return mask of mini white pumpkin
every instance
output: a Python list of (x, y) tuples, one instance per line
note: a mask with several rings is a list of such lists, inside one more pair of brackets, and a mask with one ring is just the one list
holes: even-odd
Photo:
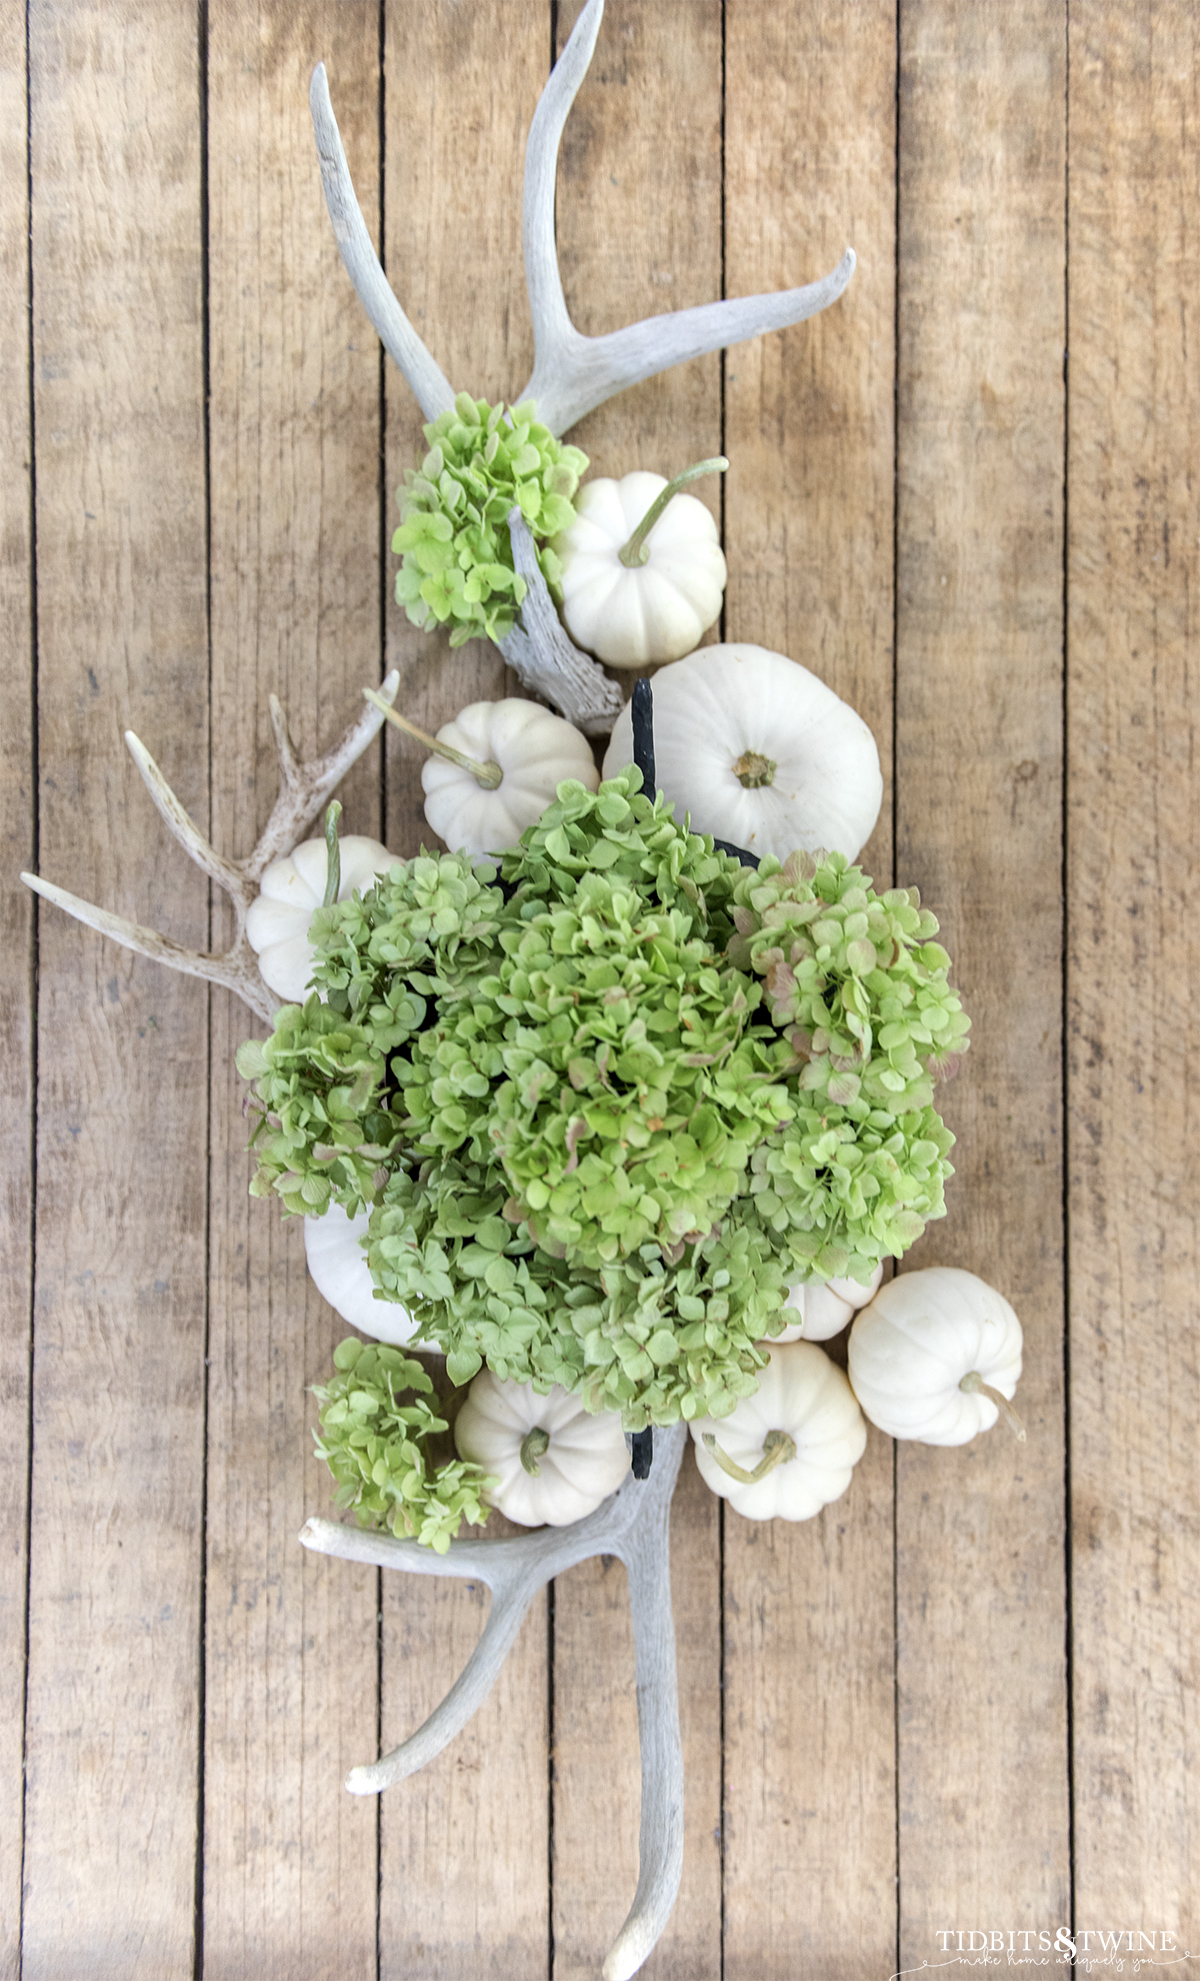
[(638, 470), (618, 480), (600, 477), (586, 483), (575, 497), (576, 521), (552, 545), (562, 564), (562, 618), (575, 642), (617, 669), (675, 660), (692, 649), (720, 614), (727, 572), (715, 522), (703, 502), (677, 491), (688, 481), (729, 466), (720, 458), (698, 464), (670, 482), (656, 474)]
[(698, 1466), (708, 1486), (747, 1519), (779, 1518), (797, 1521), (810, 1518), (846, 1492), (854, 1466), (864, 1451), (867, 1433), (864, 1419), (844, 1374), (817, 1345), (802, 1340), (785, 1346), (769, 1345), (769, 1365), (760, 1373), (758, 1391), (741, 1401), (730, 1415), (718, 1420), (695, 1420), (691, 1426)]
[[(783, 860), (793, 851), (838, 851), (853, 859), (869, 837), (879, 813), (883, 787), (876, 741), (862, 718), (807, 669), (779, 654), (750, 643), (709, 645), (661, 670), (653, 681), (655, 758), (658, 786), (697, 831), (711, 834), (759, 856), (772, 853)], [(607, 778), (632, 761), (632, 714), (628, 703), (616, 720), (603, 768)]]
[(942, 1446), (962, 1444), (993, 1426), (1002, 1411), (1022, 1442), (1026, 1432), (1009, 1404), (1022, 1370), (1022, 1335), (1019, 1319), (1006, 1299), (978, 1277), (962, 1269), (939, 1267), (904, 1273), (892, 1280), (856, 1318), (848, 1342), (850, 1381), (868, 1419), (889, 1436)]
[(352, 1217), (340, 1206), (332, 1203), (323, 1215), (304, 1218), (307, 1268), (319, 1291), (344, 1321), (371, 1337), (395, 1347), (405, 1347), (417, 1330), (404, 1306), (375, 1296), (375, 1287), (363, 1248), (370, 1217), (366, 1210)]
[(455, 1438), (459, 1456), (481, 1466), (499, 1482), (490, 1495), (492, 1503), (511, 1520), (523, 1526), (564, 1526), (590, 1513), (621, 1484), (629, 1468), (629, 1455), (618, 1414), (608, 1412), (589, 1416), (579, 1397), (555, 1386), (542, 1396), (531, 1387), (501, 1380), (485, 1367), (475, 1378), (455, 1421)]
[(426, 819), (448, 847), (475, 855), (509, 850), (554, 799), (559, 782), (574, 779), (594, 793), (600, 781), (589, 742), (572, 724), (532, 701), (511, 697), (495, 702), (479, 701), (468, 706), (428, 740), (437, 753), (428, 757), (421, 770)]
[(836, 1278), (824, 1283), (800, 1284), (789, 1291), (784, 1311), (791, 1311), (800, 1317), (770, 1339), (778, 1343), (787, 1343), (798, 1340), (822, 1341), (837, 1335), (848, 1325), (855, 1311), (869, 1302), (882, 1282), (883, 1266), (880, 1262), (867, 1286), (846, 1278)]
[[(324, 838), (301, 842), (291, 854), (269, 863), (262, 876), (259, 897), (251, 904), (246, 923), (247, 938), (258, 957), (259, 969), (265, 983), (288, 1003), (303, 1003), (314, 958), (308, 934), (313, 912), (322, 905), (328, 872), (328, 853)], [(371, 884), (398, 860), (376, 839), (348, 834), (338, 840), (341, 867), (338, 899), (343, 901)]]

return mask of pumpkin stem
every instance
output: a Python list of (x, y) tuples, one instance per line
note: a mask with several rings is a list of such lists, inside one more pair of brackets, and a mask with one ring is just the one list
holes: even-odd
[(726, 471), (730, 462), (724, 457), (715, 457), (690, 466), (672, 479), (659, 493), (618, 554), (620, 563), (627, 568), (638, 568), (646, 564), (650, 554), (646, 538), (675, 494), (692, 481), (710, 473)]
[(777, 768), (776, 762), (755, 751), (747, 751), (733, 764), (733, 771), (745, 789), (754, 789), (768, 787), (773, 783)]
[(503, 770), (493, 761), (482, 763), (442, 742), (410, 721), (389, 705), (372, 689), (363, 689), (364, 698), (384, 713), (387, 719), (404, 732), (446, 760), (469, 772), (484, 790), (496, 790), (503, 781)]
[(794, 1441), (785, 1431), (771, 1430), (764, 1440), (762, 1457), (753, 1471), (748, 1471), (731, 1459), (717, 1443), (713, 1433), (703, 1433), (703, 1443), (724, 1472), (739, 1483), (749, 1484), (758, 1482), (779, 1464), (789, 1462), (796, 1457), (796, 1446)]
[(540, 1476), (540, 1460), (550, 1446), (550, 1434), (542, 1427), (535, 1427), (526, 1435), (520, 1447), (520, 1462), (528, 1475), (535, 1478)]
[(325, 811), (324, 834), (327, 852), (327, 876), (322, 905), (327, 908), (335, 904), (339, 897), (341, 881), (340, 852), (337, 824), (343, 809), (339, 801), (333, 800)]
[(959, 1386), (964, 1392), (981, 1394), (993, 1402), (1019, 1442), (1027, 1442), (1026, 1427), (1006, 1396), (984, 1381), (979, 1372), (972, 1369), (963, 1377)]

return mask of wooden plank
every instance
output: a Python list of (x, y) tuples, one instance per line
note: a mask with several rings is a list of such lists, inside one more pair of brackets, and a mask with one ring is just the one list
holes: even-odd
[(1062, 494), (1064, 301), (1065, 17), (1061, 0), (1019, 0), (1001, 14), (944, 0), (912, 0), (900, 12), (897, 678), (897, 871), (938, 913), (974, 1028), (970, 1053), (944, 1107), (959, 1140), (945, 1223), (933, 1226), (906, 1265), (960, 1264), (1003, 1290), (1025, 1325), (1026, 1360), (1019, 1401), (1030, 1442), (1018, 1448), (1001, 1429), (963, 1450), (898, 1447), (897, 1549), (900, 1968), (938, 1959), (944, 1930), (1038, 1926), (1068, 1918), (1062, 1356), (1061, 1055)]
[[(814, 321), (731, 351), (726, 359), (728, 636), (760, 643), (807, 665), (862, 713), (878, 739), (888, 794), (891, 784), (894, 168), (894, 10), (889, 6), (790, 5), (768, 10), (748, 0), (727, 4), (726, 205), (727, 287), (732, 295), (795, 285), (828, 271), (853, 244), (860, 264), (845, 298)], [(873, 1437), (846, 1497), (809, 1524), (751, 1523), (725, 1513), (725, 1971), (787, 1981), (803, 1969), (837, 1981), (893, 1971), (895, 1900), (892, 1619), (892, 1463), (884, 1440)], [(886, 794), (880, 823), (862, 859), (883, 885), (891, 883), (890, 802)]]
[(1196, 1115), (1196, 888), (1200, 802), (1195, 781), (1199, 402), (1192, 328), (1200, 282), (1200, 33), (1194, 8), (1144, 3), (1070, 8), (1069, 875), (1071, 1441), (1076, 1901), (1076, 1927), (1173, 1932), (1177, 1947), (1200, 1947), (1200, 1900), (1196, 1877), (1200, 1672), (1196, 1541), (1200, 1448), (1196, 1316), (1198, 1245), (1193, 1147)]
[[(18, 1785), (23, 1757), (26, 1630), (30, 1367), (33, 1276), (33, 1112), (35, 1079), (33, 898), (17, 879), (36, 859), (35, 785), (29, 750), (34, 725), (31, 381), (29, 363), (27, 104), (24, 6), (7, 0), (0, 10), (0, 420), (0, 453), (11, 469), (0, 482), (0, 619), (7, 629), (1, 666), (6, 717), (0, 737), (0, 965), (5, 1023), (0, 1030), (0, 1090), (6, 1098), (0, 1121), (0, 1175), (3, 1179), (3, 1216), (0, 1221), (0, 1769), (4, 1781)], [(0, 1981), (16, 1981), (19, 1966), (23, 1797), (11, 1788), (0, 1805)]]
[[(653, 314), (712, 301), (721, 294), (721, 6), (714, 0), (686, 0), (665, 10), (608, 0), (593, 60), (563, 136), (557, 205), (559, 254), (568, 308), (580, 331), (596, 335)], [(627, 1584), (619, 1564), (596, 1561), (582, 1565), (556, 1584), (554, 1620), (554, 1977), (562, 1981), (593, 1975), (626, 1916), (637, 1883), (640, 1771)], [(720, 1946), (720, 1576), (718, 1512), (687, 1454), (672, 1517), (672, 1587), (679, 1671), (685, 1783), (684, 1873), (678, 1903), (646, 1971), (665, 1980), (712, 1971)], [(581, 422), (570, 437), (591, 457), (590, 475), (619, 476), (639, 467), (670, 476), (692, 462), (721, 452), (720, 359), (713, 355), (673, 369), (613, 399)], [(691, 492), (721, 515), (722, 480), (716, 476), (696, 483)], [(558, 8), (560, 50), (580, 10), (575, 4)]]
[[(372, 0), (312, 0), (284, 9), (225, 0), (210, 10), (208, 84), (211, 389), (214, 838), (223, 849), (246, 852), (264, 823), (279, 782), (266, 704), (278, 692), (302, 754), (326, 747), (379, 674), (378, 347), (344, 275), (323, 200), (306, 96), (314, 62), (326, 59), (369, 223), (378, 220), (378, 11)], [(330, 1478), (312, 1457), (310, 1384), (328, 1377), (334, 1344), (349, 1332), (307, 1280), (302, 1229), (271, 1204), (250, 1201), (243, 1086), (233, 1066), (238, 1041), (264, 1028), (237, 1001), (218, 993), (213, 1005), (204, 1916), (204, 1972), (217, 1977), (375, 1977), (377, 1808), (343, 1790), (345, 1772), (374, 1748), (377, 1708), (377, 1577), (301, 1550), (295, 1538), (306, 1513), (330, 1513)], [(342, 789), (344, 830), (378, 836), (380, 752), (375, 748)]]
[[(114, 949), (49, 909), (41, 916), (36, 1345), (23, 1974), (188, 1977), (193, 1973), (205, 1280), (206, 998), (203, 988)], [(30, 9), (42, 872), (194, 946), (206, 942), (207, 885), (164, 838), (119, 737), (126, 723), (142, 733), (187, 807), (208, 812), (198, 58), (195, 14), (162, 0), (133, 0), (119, 11), (83, 0), (67, 10), (39, 3)]]
[[(531, 373), (532, 356), (521, 252), (521, 189), (525, 134), (550, 62), (550, 8), (541, 4), (515, 9), (504, 0), (430, 0), (422, 6), (386, 0), (385, 265), (404, 308), (455, 388), (511, 402)], [(420, 1973), (423, 1981), (460, 1981), (467, 1974), (526, 1981), (547, 1971), (549, 1961), (546, 1613), (537, 1600), (491, 1696), (469, 1727), (429, 1769), (385, 1795), (381, 1812), (380, 1981)], [(483, 1620), (483, 1592), (456, 1583), (387, 1577), (382, 1594), (382, 1740), (386, 1751), (413, 1729), (444, 1693), (472, 1649)], [(434, 731), (468, 702), (513, 692), (497, 650), (480, 641), (450, 652), (447, 640), (411, 628), (391, 594), (398, 558), (385, 557), (387, 663), (401, 669), (400, 703), (421, 726)], [(392, 733), (387, 752), (387, 843), (405, 857), (435, 840), (424, 820), (418, 768), (425, 752)], [(424, 450), (421, 416), (404, 381), (389, 363), (387, 379), (386, 537), (400, 519), (394, 493)]]

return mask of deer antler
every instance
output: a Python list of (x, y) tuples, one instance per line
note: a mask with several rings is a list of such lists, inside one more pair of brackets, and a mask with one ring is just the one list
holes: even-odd
[[(598, 338), (585, 337), (569, 321), (559, 274), (554, 225), (557, 152), (566, 117), (589, 64), (603, 14), (603, 0), (588, 0), (538, 102), (529, 132), (524, 183), (523, 242), (535, 344), (535, 370), (520, 399), (534, 399), (541, 421), (557, 436), (616, 393), (682, 361), (809, 318), (837, 300), (853, 274), (856, 256), (849, 248), (838, 267), (820, 281), (793, 290), (718, 302), (648, 319)], [(453, 390), (402, 311), (378, 261), (357, 201), (332, 108), (324, 64), (318, 64), (311, 81), (310, 101), (327, 204), (345, 266), (376, 330), (412, 388), (428, 420), (453, 405)]]
[[(261, 837), (247, 859), (230, 861), (216, 851), (186, 812), (145, 747), (132, 731), (125, 732), (126, 743), (161, 819), (191, 859), (233, 901), (236, 922), (234, 943), (220, 957), (190, 950), (159, 933), (113, 915), (30, 873), (20, 876), (31, 889), (78, 920), (138, 954), (234, 991), (257, 1015), (270, 1022), (281, 1002), (263, 981), (245, 933), (246, 916), (258, 892), (258, 883), (269, 862), (290, 852), (322, 810), (332, 792), (378, 733), (384, 717), (378, 709), (365, 707), (330, 750), (309, 764), (298, 761), (279, 699), (272, 694), (269, 704), (280, 768), (281, 789)], [(392, 703), (400, 681), (395, 670), (382, 683), (381, 696)]]
[(553, 703), (566, 719), (587, 735), (609, 735), (624, 703), (621, 689), (592, 657), (575, 647), (561, 623), (541, 571), (533, 539), (518, 506), (507, 517), (515, 569), (527, 584), (517, 622), (498, 644), (508, 665), (516, 672), (523, 687)]
[(444, 1749), (488, 1695), (535, 1593), (554, 1576), (595, 1554), (615, 1554), (626, 1564), (634, 1635), (642, 1784), (638, 1886), (630, 1912), (603, 1965), (604, 1981), (627, 1981), (647, 1959), (667, 1922), (680, 1884), (683, 1855), (683, 1777), (669, 1575), (669, 1514), (686, 1438), (686, 1427), (678, 1424), (658, 1434), (652, 1471), (644, 1483), (631, 1475), (597, 1511), (573, 1525), (506, 1540), (455, 1542), (444, 1556), (415, 1543), (366, 1533), (333, 1521), (309, 1519), (299, 1537), (304, 1546), (328, 1555), (412, 1573), (448, 1575), (483, 1581), (493, 1592), (492, 1610), (473, 1654), (449, 1693), (425, 1723), (397, 1749), (374, 1764), (353, 1769), (345, 1784), (352, 1793), (374, 1794), (419, 1770)]

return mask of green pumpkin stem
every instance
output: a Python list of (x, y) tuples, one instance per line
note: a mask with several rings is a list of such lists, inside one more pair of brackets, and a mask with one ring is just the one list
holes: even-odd
[(779, 1464), (789, 1462), (796, 1457), (796, 1446), (794, 1441), (785, 1431), (773, 1430), (766, 1435), (763, 1446), (763, 1455), (754, 1471), (748, 1471), (731, 1459), (718, 1444), (713, 1433), (703, 1433), (703, 1443), (723, 1471), (735, 1481), (745, 1484), (757, 1483)]
[(324, 833), (327, 852), (327, 876), (322, 905), (327, 908), (336, 903), (340, 894), (341, 876), (340, 849), (337, 825), (343, 809), (341, 803), (333, 799), (325, 812)]
[(745, 789), (767, 788), (773, 784), (777, 768), (776, 762), (756, 751), (747, 751), (733, 764), (733, 771)]
[(692, 481), (710, 473), (726, 471), (730, 462), (724, 457), (715, 457), (698, 463), (686, 469), (667, 483), (655, 499), (618, 554), (620, 563), (627, 568), (638, 568), (645, 565), (649, 558), (649, 550), (645, 540), (668, 504), (679, 491)]
[(1019, 1442), (1026, 1443), (1027, 1433), (1024, 1424), (1006, 1396), (985, 1382), (978, 1371), (972, 1370), (962, 1377), (959, 1387), (964, 1392), (981, 1394), (993, 1402)]
[(503, 770), (493, 761), (483, 763), (443, 743), (400, 714), (371, 689), (363, 689), (364, 697), (383, 714), (388, 721), (444, 759), (469, 772), (484, 790), (496, 790), (502, 782)]
[(520, 1462), (528, 1475), (535, 1478), (540, 1476), (540, 1460), (549, 1448), (550, 1442), (549, 1433), (540, 1426), (529, 1431), (522, 1442), (520, 1449)]

